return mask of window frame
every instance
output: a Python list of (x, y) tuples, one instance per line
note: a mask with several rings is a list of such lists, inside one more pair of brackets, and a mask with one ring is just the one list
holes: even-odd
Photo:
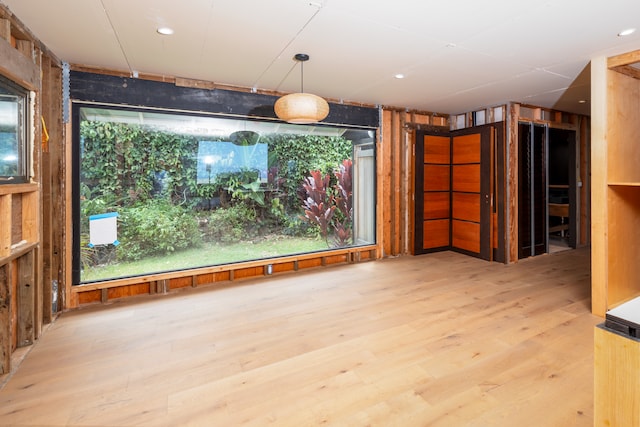
[[(176, 110), (161, 108), (150, 108), (142, 106), (118, 105), (96, 102), (72, 101), (72, 138), (74, 155), (73, 160), (73, 197), (72, 204), (74, 223), (79, 224), (80, 212), (80, 182), (81, 150), (80, 135), (81, 109), (88, 106), (107, 109), (193, 116), (207, 118), (228, 118), (236, 120), (254, 121), (267, 123), (274, 122), (268, 118), (244, 116), (227, 116), (219, 114), (210, 114), (201, 111), (181, 110)], [(80, 227), (74, 227), (73, 240), (73, 253), (72, 284), (77, 285), (82, 285), (99, 282), (106, 282), (115, 281), (153, 274), (153, 275), (197, 269), (204, 269), (225, 264), (202, 265), (197, 267), (178, 268), (162, 271), (152, 271), (139, 274), (88, 281), (81, 281), (80, 250)], [(377, 193), (375, 180), (376, 176), (377, 162), (375, 128), (361, 126), (330, 124), (318, 124), (317, 126), (328, 128), (344, 128), (359, 131), (367, 131), (372, 139), (367, 143), (373, 152), (373, 170), (372, 177), (373, 181), (372, 204), (376, 206)], [(365, 243), (356, 243), (354, 233), (354, 241), (347, 247), (352, 248), (377, 244), (376, 227), (375, 223), (377, 219), (374, 208), (371, 218), (373, 230), (373, 241)], [(239, 260), (235, 263), (253, 262), (279, 258), (280, 256), (275, 257), (264, 257), (247, 260)], [(338, 248), (328, 248), (320, 250), (307, 252), (303, 254), (330, 252)], [(351, 139), (354, 150), (360, 143)], [(282, 257), (300, 254), (289, 254)]]
[(10, 93), (5, 96), (13, 96), (19, 98), (17, 112), (17, 129), (16, 133), (17, 141), (17, 170), (15, 174), (7, 175), (0, 175), (0, 185), (28, 183), (30, 180), (31, 148), (30, 138), (31, 134), (30, 130), (31, 122), (29, 113), (31, 109), (31, 92), (27, 89), (21, 86), (4, 76), (0, 75), (0, 87)]

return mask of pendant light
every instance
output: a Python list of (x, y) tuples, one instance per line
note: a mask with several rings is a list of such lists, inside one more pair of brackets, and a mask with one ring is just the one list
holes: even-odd
[(305, 61), (309, 60), (308, 54), (296, 54), (294, 59), (300, 63), (301, 73), (301, 92), (289, 94), (281, 97), (275, 102), (274, 109), (277, 117), (289, 123), (304, 124), (316, 123), (326, 118), (329, 112), (329, 106), (326, 100), (316, 95), (308, 93), (304, 93), (303, 82), (304, 84), (303, 65)]

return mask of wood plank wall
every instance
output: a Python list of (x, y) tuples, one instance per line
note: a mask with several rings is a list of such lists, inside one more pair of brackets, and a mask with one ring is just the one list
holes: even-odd
[[(11, 356), (15, 348), (32, 344), (41, 335), (43, 326), (52, 321), (51, 299), (51, 277), (43, 262), (46, 257), (55, 258), (59, 255), (54, 252), (54, 239), (42, 232), (43, 212), (47, 212), (46, 219), (55, 218), (56, 208), (62, 206), (63, 200), (58, 198), (57, 204), (51, 202), (51, 197), (43, 197), (42, 177), (51, 175), (50, 167), (43, 162), (42, 151), (43, 118), (52, 122), (61, 117), (60, 84), (50, 84), (54, 81), (61, 82), (60, 62), (4, 5), (0, 4), (0, 55), (3, 59), (0, 65), (0, 74), (35, 94), (33, 100), (34, 113), (32, 119), (33, 148), (29, 159), (31, 170), (30, 182), (25, 184), (6, 184), (0, 187), (0, 243), (11, 245), (0, 252), (0, 300), (4, 301), (0, 306), (0, 375), (11, 371)], [(49, 136), (63, 145), (64, 141), (61, 127), (54, 126), (49, 131)], [(55, 190), (46, 193), (54, 195)]]
[[(62, 104), (60, 98), (62, 91), (62, 70), (60, 65), (49, 57), (44, 57), (43, 62), (43, 73), (42, 98), (49, 102), (43, 102), (42, 113), (48, 136), (48, 141), (42, 140), (42, 213), (49, 213), (43, 215), (42, 240), (42, 269), (43, 281), (48, 285), (44, 287), (43, 305), (44, 309), (44, 323), (50, 322), (55, 312), (60, 311), (63, 306), (62, 290), (64, 281), (64, 258), (66, 254), (64, 249), (65, 223), (66, 216), (65, 209), (65, 155), (67, 150), (65, 142), (65, 128), (62, 122)], [(53, 295), (53, 283), (57, 283), (56, 296)], [(54, 298), (56, 302), (56, 308), (52, 307)]]

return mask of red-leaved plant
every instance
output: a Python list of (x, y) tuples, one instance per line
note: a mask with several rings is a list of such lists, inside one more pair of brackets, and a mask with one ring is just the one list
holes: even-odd
[(336, 208), (332, 203), (331, 195), (326, 192), (329, 185), (330, 177), (329, 173), (323, 177), (320, 171), (310, 171), (311, 176), (305, 178), (302, 185), (305, 192), (303, 202), (303, 206), (305, 214), (305, 218), (311, 222), (318, 225), (322, 236), (327, 240), (329, 226)]
[[(352, 160), (346, 159), (334, 173), (337, 182), (333, 187), (334, 194), (329, 193), (330, 174), (323, 176), (319, 170), (309, 172), (310, 176), (305, 179), (302, 185), (303, 189), (302, 199), (306, 219), (310, 222), (319, 226), (322, 237), (328, 242), (328, 238), (330, 226), (333, 227), (335, 244), (341, 247), (349, 244), (352, 237)], [(337, 209), (339, 215), (334, 215)]]

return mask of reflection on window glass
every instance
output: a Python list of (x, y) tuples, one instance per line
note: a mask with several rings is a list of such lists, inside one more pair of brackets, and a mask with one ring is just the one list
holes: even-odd
[(23, 147), (25, 143), (25, 123), (24, 123), (26, 99), (26, 92), (15, 86), (10, 82), (0, 79), (0, 183), (5, 183), (24, 182), (26, 179), (24, 152)]
[(374, 154), (374, 132), (369, 130), (300, 125), (81, 106), (79, 110), (80, 171), (79, 200), (80, 239), (75, 262), (80, 272), (80, 282), (93, 281), (281, 256), (375, 243)]

